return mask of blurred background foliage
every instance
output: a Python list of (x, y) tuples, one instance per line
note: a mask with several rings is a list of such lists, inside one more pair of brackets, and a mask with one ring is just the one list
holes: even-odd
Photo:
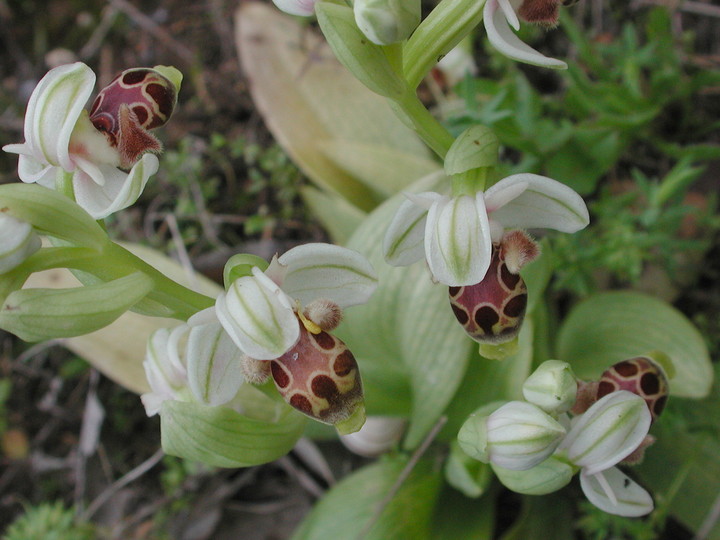
[[(419, 89), (423, 99), (454, 134), (477, 122), (492, 126), (501, 141), (504, 172), (536, 172), (562, 180), (585, 196), (592, 214), (591, 226), (576, 235), (558, 235), (547, 239), (554, 275), (546, 293), (561, 318), (576, 301), (596, 291), (631, 287), (671, 302), (697, 325), (716, 362), (720, 349), (720, 245), (717, 192), (720, 185), (720, 5), (689, 0), (667, 9), (648, 2), (583, 1), (564, 12), (559, 28), (549, 33), (523, 26), (523, 36), (550, 54), (568, 59), (568, 72), (548, 72), (512, 63), (494, 53), (480, 33), (472, 46), (479, 70), (453, 84), (429, 80)], [(266, 257), (299, 243), (337, 238), (348, 231), (327, 230), (322, 226), (336, 217), (337, 206), (307, 193), (330, 193), (299, 170), (271, 136), (251, 98), (248, 79), (242, 74), (234, 44), (233, 14), (238, 4), (224, 0), (182, 1), (0, 0), (0, 143), (20, 142), (25, 104), (37, 81), (51, 66), (80, 59), (95, 68), (102, 86), (124, 67), (173, 63), (186, 74), (178, 112), (161, 134), (165, 145), (161, 169), (137, 206), (109, 220), (115, 237), (143, 242), (188, 261), (205, 274), (218, 280), (227, 256), (242, 250)], [(327, 440), (271, 464), (238, 471), (218, 471), (158, 454), (158, 418), (147, 419), (137, 397), (98, 375), (87, 363), (51, 343), (29, 347), (6, 334), (0, 334), (0, 428), (2, 459), (0, 478), (0, 529), (8, 540), (111, 538), (286, 538), (329, 484), (367, 462)], [(496, 508), (473, 513), (473, 501), (446, 490), (441, 494), (470, 516), (464, 534), (473, 527), (477, 538), (484, 538), (495, 520), (495, 537), (530, 539), (561, 518), (569, 520), (576, 538), (691, 538), (695, 533), (673, 518), (667, 502), (656, 501), (660, 510), (644, 521), (612, 518), (583, 503), (568, 515), (508, 492), (497, 493)], [(672, 458), (718, 446), (718, 385), (703, 403), (683, 402), (666, 419), (673, 429), (694, 435)], [(388, 195), (358, 176), (370, 189), (347, 201), (360, 218)], [(436, 487), (435, 476), (411, 481), (397, 501)], [(358, 473), (361, 483), (399, 468), (391, 459)], [(0, 182), (15, 182), (16, 157), (1, 154)], [(459, 538), (450, 525), (436, 532), (438, 538)], [(326, 507), (344, 503), (341, 492)], [(569, 488), (560, 497), (581, 498)], [(706, 537), (720, 537), (717, 525)], [(99, 504), (112, 495), (113, 505)]]

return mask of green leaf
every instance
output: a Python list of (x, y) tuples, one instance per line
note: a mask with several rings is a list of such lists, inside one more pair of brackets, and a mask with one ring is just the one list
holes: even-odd
[(384, 197), (388, 197), (395, 194), (420, 178), (440, 169), (440, 164), (421, 155), (385, 145), (369, 144), (336, 139), (324, 142), (321, 146), (321, 150), (339, 166)]
[(482, 125), (476, 125), (467, 129), (458, 136), (447, 153), (444, 164), (445, 172), (448, 176), (465, 172), (469, 170), (484, 167), (494, 167), (498, 162), (499, 140), (492, 130)]
[(387, 459), (366, 467), (345, 478), (331, 489), (310, 513), (293, 536), (292, 540), (362, 539), (367, 540), (393, 540), (410, 539), (417, 540), (430, 539), (431, 518), (440, 487), (441, 474), (430, 460), (421, 460), (385, 506), (385, 498), (395, 486), (407, 463), (404, 457)]
[(70, 242), (74, 244), (99, 250), (109, 241), (107, 235), (94, 219), (84, 210), (72, 200), (57, 192), (36, 184), (13, 183), (0, 186), (0, 210), (15, 218), (30, 223), (41, 234), (46, 234)]
[[(290, 451), (302, 434), (306, 419), (287, 405), (277, 420), (272, 421), (268, 418), (254, 418), (243, 415), (233, 409), (222, 407), (211, 407), (194, 403), (169, 400), (162, 403), (161, 414), (161, 430), (162, 446), (165, 452), (171, 455), (220, 467), (245, 467), (265, 463), (278, 458)], [(274, 409), (274, 404), (270, 398), (266, 398), (268, 410)]]
[(434, 519), (434, 527), (432, 535), (432, 540), (486, 540), (494, 538), (494, 526), (496, 497), (491, 493), (479, 499), (475, 499), (466, 497), (456, 490), (446, 486), (441, 493), (437, 506)]
[(325, 155), (321, 149), (327, 142), (338, 140), (382, 146), (429, 159), (429, 151), (414, 132), (396, 117), (386, 99), (370, 91), (341, 66), (323, 38), (272, 6), (257, 2), (243, 3), (237, 13), (237, 47), (253, 99), (274, 137), (297, 165), (320, 189), (340, 196), (358, 209), (366, 211), (376, 206), (379, 199), (375, 193)]
[(502, 536), (500, 540), (572, 540), (574, 537), (572, 525), (573, 523), (572, 506), (566, 498), (559, 494), (554, 496), (526, 496), (522, 497), (523, 507), (521, 515), (512, 528)]
[(304, 186), (299, 190), (303, 200), (313, 215), (318, 219), (335, 243), (340, 244), (345, 244), (366, 216), (366, 212), (353, 205), (345, 199), (331, 192), (321, 190), (311, 186)]
[(153, 286), (152, 280), (143, 273), (137, 272), (121, 278), (101, 284), (65, 289), (23, 289), (13, 292), (7, 297), (0, 313), (0, 327), (16, 335), (26, 341), (34, 341), (83, 335), (105, 327), (112, 322), (150, 292)]
[(328, 2), (317, 3), (315, 10), (318, 22), (330, 46), (338, 60), (361, 82), (372, 91), (382, 96), (394, 99), (399, 99), (405, 91), (405, 82), (394, 70), (382, 47), (371, 42), (357, 26), (352, 8)]
[(480, 497), (488, 488), (492, 475), (490, 465), (481, 462), (469, 456), (462, 450), (457, 442), (451, 442), (450, 454), (445, 464), (445, 475), (448, 483), (468, 497), (475, 498)]
[[(412, 390), (412, 404), (411, 423), (405, 444), (409, 448), (415, 447), (435, 423), (451, 399), (461, 381), (472, 344), (455, 319), (449, 306), (447, 287), (433, 284), (425, 265), (420, 262), (407, 267), (394, 268), (383, 261), (382, 245), (386, 227), (404, 196), (397, 195), (373, 212), (352, 237), (347, 246), (364, 254), (378, 272), (379, 286), (367, 304), (347, 310), (339, 335), (356, 355), (366, 362), (376, 362), (379, 370), (386, 366), (402, 366), (407, 374)], [(437, 177), (433, 175), (416, 182), (410, 189), (415, 192), (435, 189)]]
[(655, 298), (634, 292), (608, 292), (592, 296), (575, 307), (560, 328), (558, 343), (558, 358), (570, 363), (578, 377), (585, 379), (597, 379), (603, 371), (613, 364), (655, 350), (665, 353), (672, 360), (676, 373), (675, 378), (669, 381), (671, 396), (702, 398), (708, 394), (713, 380), (713, 375), (708, 351), (702, 336), (684, 315), (668, 304)]

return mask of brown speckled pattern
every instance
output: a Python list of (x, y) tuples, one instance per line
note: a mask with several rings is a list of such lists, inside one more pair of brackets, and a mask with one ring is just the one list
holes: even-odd
[(349, 417), (363, 398), (361, 379), (356, 361), (346, 345), (339, 339), (323, 331), (318, 334), (311, 334), (301, 323), (300, 328), (301, 333), (297, 344), (278, 359), (271, 361), (271, 373), (277, 389), (288, 403), (301, 412), (324, 423), (335, 424)]
[(509, 272), (505, 264), (501, 248), (493, 244), (492, 260), (485, 278), (478, 284), (461, 287), (449, 287), (449, 294), (451, 307), (457, 319), (471, 338), (480, 343), (502, 343), (512, 340), (519, 332), (525, 313), (527, 301), (527, 289), (524, 282), (520, 276)]
[(176, 101), (176, 89), (170, 81), (155, 70), (144, 68), (134, 68), (123, 72), (98, 94), (90, 110), (90, 119), (95, 128), (105, 133), (112, 145), (118, 148), (126, 165), (130, 165), (145, 151), (160, 151), (159, 141), (145, 131), (165, 125), (172, 112)]
[(637, 357), (617, 363), (603, 373), (599, 381), (597, 392), (597, 400), (612, 392), (620, 390), (625, 390), (638, 395), (644, 399), (652, 415), (653, 422), (660, 415), (666, 403), (669, 391), (668, 383), (661, 369), (650, 359), (646, 357)]

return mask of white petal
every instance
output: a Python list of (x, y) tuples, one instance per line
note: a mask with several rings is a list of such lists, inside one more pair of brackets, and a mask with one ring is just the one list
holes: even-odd
[(58, 165), (67, 171), (74, 171), (74, 166), (69, 154), (70, 139), (74, 128), (93, 89), (95, 81), (95, 76), (91, 69), (82, 62), (56, 67), (48, 72), (38, 84), (32, 94), (27, 109), (24, 128), (26, 143), (32, 148), (35, 159), (54, 165)]
[(383, 253), (387, 262), (394, 266), (404, 266), (409, 265), (423, 258), (425, 254), (424, 240), (425, 234), (425, 228), (428, 210), (433, 202), (447, 198), (435, 193), (427, 192), (421, 194), (413, 195), (407, 194), (407, 199), (402, 202), (389, 225), (383, 241)]
[(344, 247), (321, 243), (312, 243), (296, 247), (288, 251), (278, 258), (278, 263), (286, 268), (282, 287), (284, 292), (304, 305), (316, 299), (328, 299), (343, 308), (364, 303), (368, 300), (377, 286), (377, 276), (372, 266), (363, 255)]
[(152, 333), (148, 341), (145, 359), (143, 363), (148, 381), (153, 392), (162, 395), (173, 395), (175, 390), (184, 386), (185, 380), (185, 372), (182, 365), (178, 365), (177, 360), (171, 360), (169, 348), (171, 331), (166, 328), (161, 328)]
[(147, 416), (151, 417), (159, 413), (163, 402), (169, 399), (172, 399), (173, 396), (157, 394), (159, 393), (150, 392), (141, 395), (141, 400), (145, 408)]
[(292, 15), (305, 16), (313, 15), (315, 6), (316, 0), (273, 0), (273, 2), (280, 10)]
[(491, 260), (491, 241), (489, 224), (482, 193), (478, 192), (475, 198), (463, 196), (437, 202), (430, 209), (427, 219), (425, 239), (425, 248), (428, 265), (435, 279), (444, 284), (451, 286), (461, 286), (479, 283), (485, 276)]
[(517, 31), (520, 27), (520, 23), (515, 10), (514, 7), (509, 0), (498, 0), (498, 4), (504, 15), (507, 21), (512, 28)]
[[(78, 161), (79, 169), (74, 175), (73, 182), (76, 200), (94, 219), (102, 219), (113, 213), (132, 205), (140, 196), (150, 177), (157, 172), (159, 165), (156, 155), (146, 153), (132, 168), (128, 173), (110, 165), (92, 165), (86, 169), (87, 162), (83, 160)], [(103, 184), (99, 184), (96, 176), (98, 172), (104, 176)]]
[(276, 284), (255, 267), (252, 276), (245, 276), (234, 281), (226, 293), (220, 295), (216, 302), (216, 310), (219, 321), (238, 347), (247, 355), (258, 360), (267, 360), (278, 358), (296, 343), (299, 337), (299, 323), (292, 307), (290, 300)]
[(62, 170), (55, 166), (48, 165), (35, 159), (33, 156), (24, 155), (20, 154), (18, 162), (18, 175), (23, 182), (28, 183), (39, 183), (48, 187), (54, 188), (56, 172)]
[[(507, 177), (488, 189), (485, 194), (486, 202), (491, 211), (491, 219), (499, 221), (507, 228), (513, 227), (522, 228), (549, 228), (565, 232), (575, 232), (587, 226), (589, 222), (589, 214), (584, 201), (575, 191), (563, 184), (549, 178), (533, 174), (524, 173)], [(513, 198), (508, 197), (514, 190), (521, 191)]]
[[(614, 467), (603, 471), (597, 475), (591, 475), (581, 472), (580, 477), (581, 488), (590, 502), (605, 512), (626, 517), (638, 517), (650, 513), (654, 507), (653, 500), (647, 491), (628, 477), (617, 468)], [(607, 494), (599, 475), (604, 476), (605, 484), (612, 492), (612, 498)]]
[(514, 60), (539, 66), (558, 69), (567, 69), (567, 64), (562, 61), (544, 56), (520, 40), (512, 30), (504, 12), (499, 7), (498, 0), (488, 0), (485, 5), (483, 19), (488, 38), (493, 46), (504, 55)]
[[(204, 324), (197, 324), (192, 326), (188, 337), (187, 354), (188, 385), (194, 396), (199, 402), (212, 406), (219, 406), (234, 398), (244, 380), (240, 366), (242, 353), (230, 338), (216, 319)], [(200, 313), (209, 312), (214, 312), (214, 308), (210, 308)], [(197, 317), (193, 322), (197, 323)]]
[(576, 465), (584, 468), (588, 474), (594, 474), (615, 465), (630, 454), (641, 444), (648, 432), (651, 421), (651, 415), (643, 399), (627, 391), (621, 390), (606, 395), (591, 406), (574, 424), (560, 447), (567, 448), (568, 459)]

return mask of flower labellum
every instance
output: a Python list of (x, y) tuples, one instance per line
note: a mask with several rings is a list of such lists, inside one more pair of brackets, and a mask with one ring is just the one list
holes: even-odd
[(650, 357), (642, 356), (629, 359), (615, 364), (603, 373), (598, 383), (596, 396), (598, 400), (614, 391), (625, 390), (633, 393), (644, 399), (652, 416), (653, 422), (660, 415), (666, 403), (669, 392), (668, 382), (661, 368)]
[(121, 166), (127, 168), (133, 165), (142, 154), (149, 151), (155, 153), (161, 152), (161, 143), (147, 131), (162, 126), (169, 120), (177, 101), (177, 85), (162, 73), (161, 69), (177, 81), (179, 73), (173, 68), (158, 65), (155, 69), (145, 68), (136, 68), (125, 70), (98, 94), (90, 109), (90, 120), (96, 129), (105, 133), (111, 145), (117, 148), (121, 157)]
[[(300, 328), (300, 338), (296, 344), (280, 357), (270, 361), (272, 377), (279, 392), (290, 405), (304, 414), (321, 422), (336, 426), (342, 432), (354, 432), (365, 422), (362, 385), (356, 360), (345, 344), (337, 338), (323, 331), (312, 333), (301, 323)], [(348, 429), (344, 429), (346, 422)]]

